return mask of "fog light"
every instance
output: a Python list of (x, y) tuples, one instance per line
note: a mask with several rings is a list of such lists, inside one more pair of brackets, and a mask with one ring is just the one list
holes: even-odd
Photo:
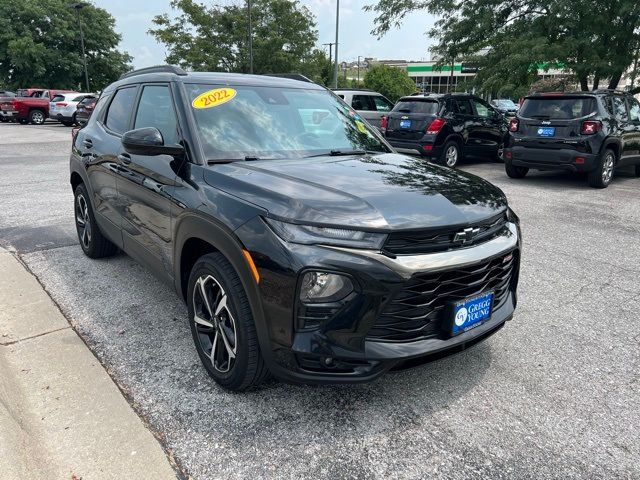
[(351, 281), (348, 277), (338, 274), (322, 272), (306, 272), (303, 277), (300, 292), (300, 300), (304, 303), (327, 303), (339, 301), (349, 295), (353, 290), (353, 285)]

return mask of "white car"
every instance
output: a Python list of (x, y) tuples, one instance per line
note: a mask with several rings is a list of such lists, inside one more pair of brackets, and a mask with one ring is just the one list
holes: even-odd
[(345, 101), (351, 107), (374, 127), (381, 127), (381, 118), (390, 112), (393, 108), (394, 104), (381, 94), (371, 90), (361, 89), (336, 89), (332, 91)]
[(87, 97), (95, 97), (95, 94), (91, 93), (70, 92), (68, 93), (61, 93), (52, 98), (49, 107), (49, 118), (59, 121), (66, 126), (71, 126), (77, 123), (75, 115), (78, 103)]

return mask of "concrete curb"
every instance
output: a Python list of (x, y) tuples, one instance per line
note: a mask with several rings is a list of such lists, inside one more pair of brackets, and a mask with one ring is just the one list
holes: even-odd
[(62, 479), (81, 478), (85, 480), (133, 478), (176, 479), (176, 474), (160, 445), (133, 410), (104, 369), (69, 324), (38, 282), (10, 252), (0, 249), (0, 391), (0, 476), (4, 479)]

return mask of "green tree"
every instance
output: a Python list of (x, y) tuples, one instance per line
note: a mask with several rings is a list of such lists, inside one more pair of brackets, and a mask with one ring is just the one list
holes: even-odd
[(486, 91), (495, 91), (508, 82), (514, 91), (523, 86), (527, 87), (537, 79), (539, 68), (561, 67), (576, 78), (582, 89), (587, 90), (590, 80), (594, 88), (603, 87), (616, 88), (623, 74), (633, 63), (640, 41), (640, 3), (636, 0), (585, 0), (578, 2), (571, 0), (521, 0), (516, 2), (509, 0), (380, 0), (364, 8), (377, 12), (376, 25), (373, 33), (381, 36), (391, 28), (400, 24), (407, 13), (421, 9), (440, 17), (429, 35), (439, 41), (434, 51), (444, 58), (461, 58), (476, 63), (481, 69), (475, 81)]
[[(69, 0), (1, 0), (0, 5), (0, 84), (15, 88), (33, 86), (53, 88), (84, 88), (84, 70), (81, 51), (79, 27), (75, 10), (71, 10)], [(105, 10), (89, 4), (81, 10), (90, 86), (94, 90), (99, 90), (116, 79), (123, 73), (131, 69), (131, 56), (116, 49), (121, 38), (114, 30), (116, 20)]]
[[(247, 22), (248, 14), (246, 4), (221, 6), (214, 4), (208, 6), (192, 0), (172, 0), (171, 7), (182, 12), (173, 20), (166, 14), (156, 16), (153, 21), (157, 27), (149, 32), (168, 48), (167, 61), (189, 69), (248, 73), (249, 69), (248, 34)], [(311, 63), (311, 71), (317, 66), (318, 54), (314, 46), (317, 40), (315, 19), (310, 11), (296, 0), (253, 0), (252, 14), (254, 73), (304, 73), (303, 65)], [(322, 75), (317, 70), (311, 75)]]
[(376, 91), (382, 94), (394, 103), (398, 98), (407, 95), (416, 91), (416, 83), (410, 78), (405, 70), (385, 65), (374, 65), (368, 69), (364, 76), (364, 85), (368, 88)]

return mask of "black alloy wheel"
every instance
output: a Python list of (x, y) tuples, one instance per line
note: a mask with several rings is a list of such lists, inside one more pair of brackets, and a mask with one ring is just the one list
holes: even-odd
[(261, 354), (253, 317), (244, 287), (234, 268), (221, 253), (211, 253), (200, 258), (193, 267), (188, 283), (188, 297), (189, 321), (197, 352), (204, 366), (211, 377), (224, 388), (234, 391), (242, 391), (259, 385), (269, 374)]
[(611, 183), (614, 173), (616, 162), (616, 155), (612, 150), (606, 149), (603, 153), (598, 165), (596, 169), (590, 172), (588, 176), (588, 182), (591, 187), (598, 188), (606, 188)]
[(93, 211), (86, 188), (83, 183), (76, 187), (74, 194), (74, 214), (77, 233), (81, 248), (86, 255), (91, 258), (101, 258), (109, 256), (117, 252), (118, 248), (104, 236), (97, 225)]

